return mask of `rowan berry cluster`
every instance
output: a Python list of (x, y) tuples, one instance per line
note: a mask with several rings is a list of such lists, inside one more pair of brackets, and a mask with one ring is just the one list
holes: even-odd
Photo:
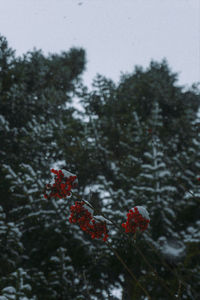
[[(71, 206), (71, 214), (69, 219), (70, 223), (78, 223), (81, 229), (89, 234), (93, 238), (101, 238), (103, 235), (103, 240), (106, 241), (108, 237), (108, 230), (106, 224), (106, 222), (102, 221), (97, 222), (92, 215), (88, 210), (84, 202), (85, 201), (76, 201), (75, 204)], [(63, 170), (58, 170), (51, 169), (51, 173), (55, 174), (54, 179), (54, 183), (46, 185), (46, 192), (44, 195), (45, 199), (57, 198), (61, 199), (71, 195), (71, 189), (77, 186), (77, 176), (75, 176), (71, 173), (67, 171)]]
[(51, 197), (59, 198), (61, 199), (67, 197), (65, 196), (70, 196), (70, 192), (73, 187), (75, 187), (74, 181), (77, 179), (77, 176), (73, 176), (65, 177), (64, 173), (60, 170), (59, 171), (52, 169), (51, 168), (51, 172), (56, 175), (54, 179), (55, 180), (53, 184), (47, 184), (46, 187), (46, 192), (43, 196), (47, 199), (53, 198)]
[[(127, 219), (126, 223), (124, 223), (123, 222), (122, 227), (126, 229), (125, 230), (126, 233), (136, 233), (137, 229), (141, 230), (142, 231), (146, 230), (150, 221), (150, 220), (145, 217), (139, 212), (138, 207), (134, 207), (132, 210), (131, 208), (127, 214)], [(144, 207), (143, 210), (145, 210)]]
[(105, 222), (99, 221), (101, 222), (97, 222), (89, 211), (84, 207), (85, 203), (82, 201), (77, 201), (74, 203), (76, 204), (71, 206), (71, 214), (69, 219), (70, 223), (78, 223), (78, 224), (82, 230), (86, 232), (90, 235), (92, 239), (96, 238), (98, 239), (104, 236), (102, 241), (106, 241), (108, 237), (108, 230)]
[(86, 231), (89, 226), (90, 223), (92, 219), (92, 215), (84, 206), (84, 202), (82, 201), (76, 201), (74, 206), (73, 204), (70, 209), (71, 210), (71, 214), (69, 219), (70, 223), (78, 223), (78, 224), (83, 231)]
[[(103, 237), (103, 241), (106, 241), (108, 237), (108, 231), (106, 222), (109, 222), (103, 217), (98, 216), (93, 216), (93, 209), (87, 205), (86, 201), (76, 201), (74, 205), (70, 206), (71, 214), (69, 218), (69, 223), (77, 223), (81, 229), (90, 235), (92, 239), (96, 238), (98, 239)], [(58, 170), (51, 169), (51, 172), (56, 175), (54, 177), (54, 183), (46, 185), (46, 192), (44, 195), (45, 199), (57, 198), (61, 199), (71, 195), (71, 189), (77, 186), (77, 176), (67, 171), (63, 170)], [(126, 233), (133, 233), (135, 234), (137, 230), (143, 231), (146, 230), (150, 221), (148, 213), (144, 207), (140, 206), (136, 206), (127, 213), (127, 219), (126, 223), (123, 223), (122, 226), (125, 230)]]

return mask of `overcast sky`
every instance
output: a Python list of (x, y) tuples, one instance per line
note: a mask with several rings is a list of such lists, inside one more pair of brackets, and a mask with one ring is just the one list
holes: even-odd
[(0, 33), (7, 38), (10, 46), (20, 55), (35, 47), (44, 51), (44, 53), (66, 51), (73, 46), (82, 47), (86, 50), (87, 58), (87, 69), (83, 76), (85, 84), (89, 86), (97, 72), (118, 82), (121, 72), (132, 72), (135, 65), (148, 66), (151, 59), (159, 61), (163, 58), (167, 59), (172, 70), (179, 73), (179, 84), (186, 85), (200, 81), (200, 0), (0, 0)]

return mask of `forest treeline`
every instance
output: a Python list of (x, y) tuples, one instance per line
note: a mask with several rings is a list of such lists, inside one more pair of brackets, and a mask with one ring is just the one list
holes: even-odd
[[(148, 230), (138, 235), (135, 244), (125, 233), (114, 226), (109, 226), (109, 240), (113, 247), (128, 266), (153, 300), (184, 299), (200, 299), (200, 123), (198, 113), (200, 105), (200, 89), (194, 84), (187, 89), (178, 85), (178, 76), (171, 71), (166, 61), (157, 62), (152, 61), (147, 69), (136, 66), (132, 73), (122, 75), (118, 84), (100, 75), (94, 78), (91, 91), (83, 85), (82, 76), (86, 66), (86, 55), (84, 49), (72, 48), (65, 53), (44, 55), (41, 51), (33, 50), (18, 58), (9, 46), (5, 37), (0, 36), (0, 288), (0, 300), (44, 300), (119, 299), (111, 293), (114, 288), (122, 289), (122, 300), (147, 299), (144, 292), (119, 262), (106, 243), (101, 240), (93, 240), (75, 224), (69, 223), (70, 207), (76, 199), (44, 199), (45, 186), (51, 179), (50, 169), (57, 163), (57, 168), (64, 168), (77, 175), (79, 184), (76, 192), (120, 227), (126, 219), (127, 211), (136, 205), (144, 205), (148, 210), (151, 220)], [(73, 98), (78, 98), (84, 109), (80, 111), (73, 106)]]

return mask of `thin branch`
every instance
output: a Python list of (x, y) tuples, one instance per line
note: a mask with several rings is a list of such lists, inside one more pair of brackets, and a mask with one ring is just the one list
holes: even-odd
[(144, 291), (147, 296), (149, 300), (151, 300), (151, 298), (148, 292), (147, 291), (140, 283), (137, 279), (135, 275), (133, 273), (128, 267), (125, 263), (124, 261), (115, 249), (112, 247), (110, 242), (106, 241), (107, 246), (110, 248), (110, 249), (115, 255), (122, 264), (124, 267), (128, 272), (133, 279), (135, 282), (136, 280), (137, 285)]

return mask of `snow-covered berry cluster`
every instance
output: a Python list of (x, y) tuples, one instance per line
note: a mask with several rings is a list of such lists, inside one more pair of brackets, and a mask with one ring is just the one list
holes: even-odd
[(71, 207), (71, 214), (69, 219), (70, 223), (78, 223), (81, 229), (89, 234), (90, 234), (91, 238), (96, 238), (98, 239), (104, 236), (102, 240), (106, 241), (108, 237), (108, 230), (105, 222), (102, 221), (98, 222), (94, 219), (93, 215), (88, 210), (85, 206), (85, 205), (84, 201), (76, 201), (74, 206), (73, 204)]
[(126, 233), (136, 233), (137, 230), (143, 231), (147, 229), (150, 221), (149, 215), (146, 209), (142, 206), (135, 206), (134, 208), (130, 209), (128, 213), (127, 214), (127, 219), (126, 223), (123, 223), (122, 226), (125, 230)]
[[(65, 171), (59, 170), (59, 171), (52, 169), (51, 168), (51, 172), (56, 175), (54, 179), (54, 180), (53, 184), (47, 184), (46, 187), (46, 192), (43, 196), (47, 199), (53, 198), (52, 197), (61, 199), (67, 197), (65, 196), (70, 196), (70, 190), (76, 186), (76, 182), (77, 176), (74, 176), (70, 173)], [(70, 176), (65, 176), (68, 175)]]
[[(107, 223), (110, 224), (110, 221), (102, 216), (94, 216), (94, 211), (91, 205), (86, 201), (76, 201), (74, 205), (70, 206), (71, 214), (69, 218), (69, 223), (77, 223), (83, 231), (89, 234), (93, 239), (96, 238), (98, 239), (103, 238), (103, 241), (107, 241), (108, 235)], [(47, 199), (56, 198), (65, 198), (71, 195), (71, 190), (77, 186), (77, 176), (65, 170), (59, 170), (51, 169), (51, 172), (55, 175), (54, 179), (51, 183), (46, 185), (46, 192), (43, 196)], [(143, 231), (146, 230), (150, 221), (149, 215), (146, 209), (142, 206), (134, 206), (127, 214), (127, 219), (126, 223), (123, 223), (122, 226), (125, 230), (126, 233), (133, 233), (135, 234), (137, 230)]]

